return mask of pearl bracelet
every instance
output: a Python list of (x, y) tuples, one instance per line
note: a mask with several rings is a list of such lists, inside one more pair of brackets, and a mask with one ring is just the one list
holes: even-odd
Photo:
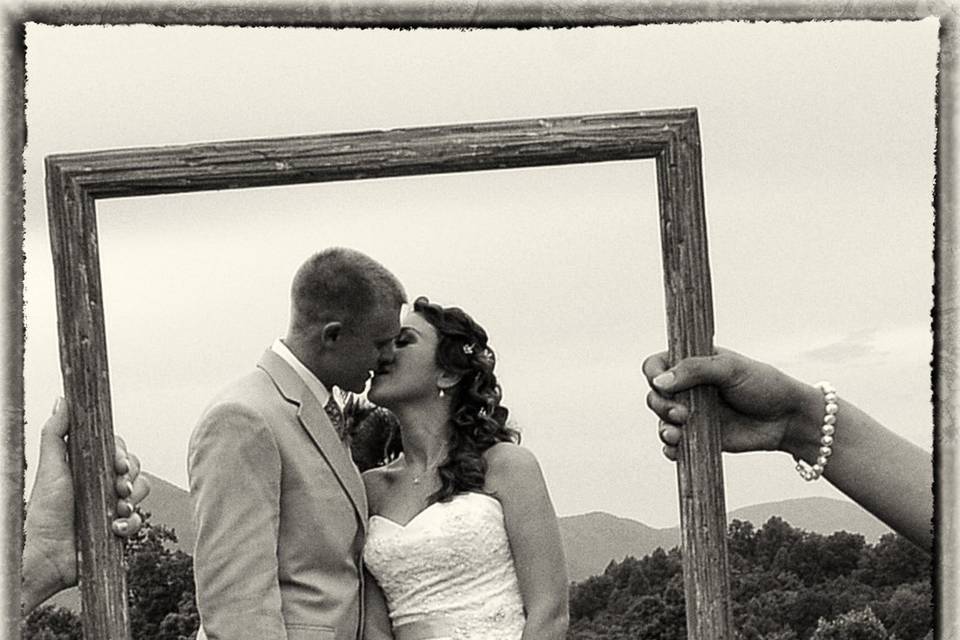
[(803, 460), (797, 460), (796, 470), (805, 481), (813, 481), (820, 478), (831, 455), (836, 422), (836, 416), (838, 412), (837, 395), (835, 389), (831, 383), (823, 381), (814, 385), (821, 390), (824, 396), (825, 410), (821, 431), (819, 454), (814, 465), (810, 466)]

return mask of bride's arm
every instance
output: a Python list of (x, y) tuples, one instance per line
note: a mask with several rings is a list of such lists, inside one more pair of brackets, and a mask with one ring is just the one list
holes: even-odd
[(485, 454), (487, 464), (486, 487), (501, 503), (508, 537), (515, 563), (526, 616), (526, 620), (522, 640), (563, 640), (569, 623), (568, 604), (568, 581), (558, 522), (537, 459), (527, 450), (514, 444), (502, 443), (490, 448)]

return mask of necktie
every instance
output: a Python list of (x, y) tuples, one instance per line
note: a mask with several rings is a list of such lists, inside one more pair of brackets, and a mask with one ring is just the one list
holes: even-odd
[(341, 440), (344, 438), (345, 422), (343, 414), (339, 406), (332, 395), (331, 395), (324, 408), (338, 436)]

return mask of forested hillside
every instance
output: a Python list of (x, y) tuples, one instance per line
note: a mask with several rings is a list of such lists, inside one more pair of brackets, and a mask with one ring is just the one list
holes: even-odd
[[(734, 620), (739, 638), (746, 640), (920, 640), (930, 633), (933, 623), (930, 557), (905, 539), (892, 533), (884, 536), (875, 544), (867, 544), (862, 536), (841, 531), (828, 536), (799, 530), (774, 516), (757, 530), (750, 522), (734, 521), (728, 530)], [(677, 548), (666, 551), (660, 549), (640, 559), (631, 558), (611, 563), (602, 574), (572, 585), (570, 595), (571, 625), (568, 637), (572, 640), (672, 640), (685, 638), (685, 617), (681, 558)]]
[[(748, 522), (735, 520), (728, 529), (734, 620), (741, 640), (919, 640), (925, 638), (932, 629), (931, 559), (902, 537), (888, 534), (872, 545), (861, 535), (841, 531), (828, 535), (806, 532), (774, 516), (758, 529)], [(679, 549), (666, 550), (660, 548), (639, 559), (631, 557), (610, 564), (602, 574), (570, 585), (570, 640), (677, 640), (685, 638), (684, 599)], [(138, 640), (185, 640), (194, 636), (198, 623), (190, 555), (172, 547), (175, 536), (162, 525), (151, 526), (149, 522), (127, 548), (132, 637)], [(25, 625), (24, 640), (81, 640), (79, 619), (69, 610), (49, 605), (36, 610)]]

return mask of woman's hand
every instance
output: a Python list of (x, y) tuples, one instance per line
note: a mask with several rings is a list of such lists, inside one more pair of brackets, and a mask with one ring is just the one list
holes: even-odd
[[(644, 361), (643, 370), (652, 387), (647, 403), (661, 419), (660, 434), (666, 456), (675, 461), (683, 425), (689, 418), (689, 410), (672, 395), (703, 383), (717, 388), (720, 402), (719, 414), (710, 418), (721, 430), (722, 450), (732, 452), (767, 450), (785, 451), (812, 464), (820, 454), (819, 446), (825, 406), (823, 393), (790, 377), (773, 367), (747, 358), (731, 351), (722, 350), (715, 356), (686, 358), (670, 369), (666, 366), (666, 353), (655, 354)], [(933, 541), (930, 524), (933, 514), (931, 484), (933, 479), (931, 455), (884, 426), (840, 396), (831, 456), (823, 474), (824, 478), (857, 503), (928, 552), (932, 551)]]
[(647, 405), (661, 418), (660, 435), (666, 457), (675, 461), (683, 426), (690, 416), (689, 409), (675, 398), (675, 394), (699, 385), (711, 385), (717, 388), (720, 401), (719, 415), (715, 419), (721, 430), (722, 450), (730, 452), (778, 450), (795, 453), (811, 439), (815, 441), (823, 406), (821, 394), (815, 387), (806, 385), (788, 376), (772, 366), (752, 360), (732, 351), (720, 349), (717, 355), (686, 358), (673, 367), (667, 367), (667, 353), (663, 352), (648, 357), (643, 364), (643, 371), (652, 388), (647, 397)]

